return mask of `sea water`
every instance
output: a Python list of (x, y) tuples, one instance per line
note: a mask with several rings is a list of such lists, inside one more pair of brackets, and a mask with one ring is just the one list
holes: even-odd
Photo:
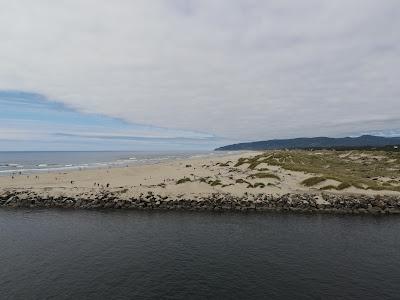
[(400, 299), (400, 217), (308, 215), (269, 213), (239, 213), (120, 211), (50, 210), (0, 209), (0, 299)]

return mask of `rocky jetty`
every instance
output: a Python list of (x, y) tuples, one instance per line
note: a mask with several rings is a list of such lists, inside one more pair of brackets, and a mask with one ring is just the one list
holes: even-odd
[(0, 195), (0, 207), (21, 208), (59, 208), (94, 209), (129, 209), (152, 210), (181, 210), (234, 211), (278, 211), (319, 213), (360, 214), (400, 214), (400, 197), (394, 196), (341, 195), (333, 194), (288, 194), (277, 196), (267, 194), (245, 194), (240, 197), (222, 193), (217, 193), (204, 196), (198, 196), (188, 197), (183, 195), (172, 198), (167, 196), (158, 195), (151, 192), (134, 197), (122, 198), (119, 191), (100, 191), (95, 194), (70, 197), (62, 195), (55, 196), (31, 191), (4, 191)]

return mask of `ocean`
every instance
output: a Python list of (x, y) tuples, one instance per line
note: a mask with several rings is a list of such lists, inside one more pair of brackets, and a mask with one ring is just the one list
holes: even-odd
[(216, 155), (221, 155), (221, 153), (209, 152), (199, 152), (155, 151), (97, 151), (23, 151), (17, 152), (0, 152), (0, 175), (8, 175), (20, 172), (27, 173), (72, 170), (95, 168), (103, 168), (139, 164), (149, 164), (156, 163), (168, 160), (182, 159), (199, 156)]
[(110, 210), (106, 211), (18, 209), (0, 209), (0, 299), (400, 299), (400, 217), (392, 217), (285, 214), (281, 213), (235, 213), (130, 211)]

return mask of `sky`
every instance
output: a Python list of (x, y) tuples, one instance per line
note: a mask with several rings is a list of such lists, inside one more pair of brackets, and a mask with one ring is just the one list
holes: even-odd
[(154, 150), (158, 149), (165, 150), (207, 150), (222, 143), (221, 139), (205, 133), (140, 125), (127, 122), (120, 119), (108, 117), (104, 115), (81, 113), (37, 94), (13, 91), (5, 92), (0, 92), (0, 106), (2, 110), (0, 117), (0, 122), (5, 125), (0, 128), (0, 140), (1, 150), (63, 150)]
[(0, 149), (5, 150), (122, 149), (207, 149), (233, 142), (312, 136), (354, 136), (363, 134), (400, 135), (400, 2), (396, 0), (275, 0), (271, 1), (247, 0), (57, 0), (0, 0)]

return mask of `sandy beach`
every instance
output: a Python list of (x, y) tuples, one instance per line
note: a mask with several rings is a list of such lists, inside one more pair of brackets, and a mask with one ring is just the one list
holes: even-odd
[[(220, 156), (211, 156), (171, 161), (148, 165), (136, 165), (123, 167), (94, 169), (89, 170), (24, 174), (16, 174), (12, 176), (0, 176), (0, 184), (1, 192), (10, 191), (27, 191), (54, 196), (85, 197), (104, 191), (119, 191), (121, 199), (126, 199), (150, 192), (158, 195), (172, 197), (190, 197), (205, 196), (217, 193), (229, 194), (235, 196), (241, 196), (260, 193), (278, 196), (288, 194), (311, 194), (331, 193), (345, 195), (359, 194), (366, 195), (388, 195), (399, 196), (400, 192), (387, 190), (362, 190), (354, 187), (350, 187), (343, 190), (327, 191), (321, 191), (321, 185), (335, 184), (334, 180), (330, 179), (310, 187), (305, 186), (301, 183), (306, 179), (319, 174), (312, 174), (283, 169), (282, 167), (271, 165), (265, 163), (259, 164), (255, 170), (250, 169), (245, 165), (235, 166), (239, 159), (252, 158), (262, 152), (247, 152)], [(251, 176), (260, 171), (268, 171), (269, 178), (255, 178)]]

